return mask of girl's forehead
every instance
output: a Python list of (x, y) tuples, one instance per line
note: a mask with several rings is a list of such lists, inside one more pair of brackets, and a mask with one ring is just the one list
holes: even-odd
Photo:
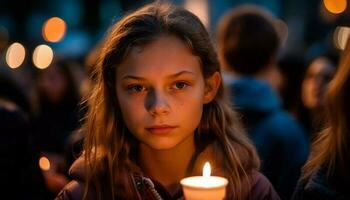
[(139, 76), (151, 74), (160, 76), (173, 74), (177, 73), (181, 71), (190, 71), (196, 74), (196, 73), (201, 72), (201, 68), (200, 61), (199, 57), (194, 55), (189, 47), (181, 40), (174, 36), (163, 36), (142, 47), (136, 47), (132, 48), (129, 54), (126, 58), (117, 68), (117, 76), (122, 76), (126, 74), (138, 75)]

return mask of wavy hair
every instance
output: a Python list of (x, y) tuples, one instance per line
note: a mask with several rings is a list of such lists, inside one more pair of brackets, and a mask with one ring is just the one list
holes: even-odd
[[(191, 50), (194, 55), (200, 58), (202, 72), (205, 79), (220, 71), (220, 65), (206, 29), (197, 17), (187, 10), (167, 4), (157, 2), (143, 7), (128, 15), (112, 26), (105, 40), (95, 72), (96, 84), (87, 100), (89, 107), (84, 128), (86, 133), (84, 151), (86, 171), (87, 188), (85, 195), (91, 187), (96, 191), (98, 199), (138, 199), (132, 180), (132, 173), (140, 170), (136, 163), (136, 157), (138, 142), (127, 129), (122, 117), (116, 93), (116, 69), (134, 47), (147, 45), (162, 35), (174, 35), (186, 44)], [(229, 181), (227, 199), (245, 199), (249, 194), (250, 188), (245, 186), (250, 183), (250, 174), (252, 170), (258, 169), (260, 163), (255, 148), (242, 130), (239, 121), (224, 94), (224, 89), (221, 85), (216, 96), (212, 102), (204, 105), (202, 118), (198, 127), (195, 131), (195, 144), (196, 148), (195, 159), (209, 144), (213, 145), (215, 151), (224, 158), (222, 168), (225, 175)]]
[(327, 91), (325, 95), (326, 101), (326, 108), (327, 128), (320, 133), (316, 140), (312, 144), (310, 157), (309, 159), (303, 168), (303, 173), (301, 180), (306, 180), (322, 166), (327, 166), (327, 177), (329, 178), (334, 175), (334, 172), (347, 173), (350, 166), (350, 131), (349, 127), (350, 121), (350, 107), (348, 103), (350, 100), (350, 44), (348, 40), (345, 50), (343, 51), (337, 71), (333, 79), (329, 84)]

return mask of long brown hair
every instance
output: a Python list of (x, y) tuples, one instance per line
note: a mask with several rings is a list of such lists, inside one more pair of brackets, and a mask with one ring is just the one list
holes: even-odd
[(350, 44), (349, 40), (345, 49), (341, 57), (338, 69), (333, 79), (330, 83), (325, 96), (326, 100), (327, 124), (328, 128), (321, 132), (319, 136), (312, 145), (310, 157), (303, 169), (302, 180), (306, 180), (322, 166), (327, 166), (327, 177), (334, 175), (335, 170), (342, 173), (348, 173), (349, 166), (350, 151), (349, 147), (350, 143), (349, 139), (350, 108), (348, 104), (350, 100)]
[[(85, 127), (86, 137), (84, 145), (87, 177), (87, 189), (93, 188), (96, 192), (99, 199), (137, 199), (131, 176), (134, 171), (140, 170), (136, 164), (135, 155), (138, 142), (127, 129), (122, 118), (116, 93), (116, 68), (125, 59), (132, 48), (145, 45), (155, 40), (161, 35), (174, 35), (183, 41), (191, 49), (192, 53), (200, 58), (203, 75), (205, 79), (220, 71), (220, 65), (208, 34), (203, 25), (197, 17), (185, 9), (162, 3), (155, 3), (146, 6), (128, 15), (112, 26), (105, 40), (95, 72), (96, 83), (88, 100), (89, 106)], [(229, 181), (228, 199), (245, 199), (249, 194), (249, 187), (245, 187), (249, 180), (250, 172), (258, 168), (260, 163), (254, 147), (240, 128), (240, 124), (224, 95), (223, 85), (221, 85), (215, 98), (211, 103), (204, 105), (202, 118), (198, 128), (195, 132), (196, 150), (195, 156), (200, 154), (209, 143), (213, 145), (215, 152), (219, 152), (223, 158), (222, 170)]]

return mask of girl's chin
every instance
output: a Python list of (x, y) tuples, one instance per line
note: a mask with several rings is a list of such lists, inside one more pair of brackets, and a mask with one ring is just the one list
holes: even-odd
[(150, 150), (159, 151), (170, 150), (176, 147), (177, 145), (178, 144), (174, 142), (170, 142), (169, 139), (166, 141), (162, 141), (158, 140), (157, 142), (147, 143), (143, 143), (144, 148), (149, 148)]

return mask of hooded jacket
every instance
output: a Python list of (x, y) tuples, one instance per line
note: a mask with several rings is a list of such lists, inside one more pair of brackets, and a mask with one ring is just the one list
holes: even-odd
[(235, 108), (241, 115), (249, 136), (255, 145), (262, 162), (261, 172), (269, 179), (280, 195), (282, 199), (290, 199), (300, 174), (300, 170), (307, 158), (308, 152), (308, 147), (305, 135), (301, 127), (294, 118), (283, 109), (278, 96), (268, 83), (250, 76), (246, 76), (235, 79), (231, 79), (228, 85), (231, 93), (231, 99)]
[(350, 180), (349, 174), (342, 171), (338, 169), (336, 173), (329, 177), (327, 177), (327, 167), (322, 166), (305, 181), (299, 180), (298, 185), (293, 195), (292, 200), (326, 200), (330, 199), (335, 200), (345, 200), (350, 199), (350, 193), (348, 190), (348, 184)]

